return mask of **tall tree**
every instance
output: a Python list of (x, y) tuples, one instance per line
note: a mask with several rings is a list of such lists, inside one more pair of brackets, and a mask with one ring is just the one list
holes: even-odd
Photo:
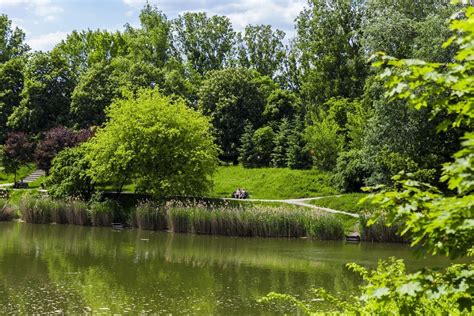
[(25, 42), (25, 33), (20, 29), (18, 27), (12, 28), (12, 22), (7, 15), (3, 14), (0, 17), (0, 64), (6, 62), (11, 59), (17, 57), (21, 56), (27, 52), (30, 48)]
[(262, 116), (268, 91), (274, 88), (269, 81), (261, 77), (257, 73), (241, 68), (229, 68), (229, 69), (214, 71), (210, 73), (203, 82), (198, 94), (199, 99), (198, 104), (200, 111), (206, 115), (211, 117), (217, 136), (218, 143), (223, 151), (221, 158), (237, 162), (238, 150), (246, 122), (249, 122), (255, 128), (261, 127), (262, 122)]
[(10, 130), (7, 124), (9, 116), (13, 113), (14, 109), (19, 106), (21, 99), (21, 94), (24, 84), (24, 59), (19, 57), (18, 58), (14, 58), (0, 65), (0, 144), (4, 141), (6, 136)]
[(281, 74), (281, 68), (286, 55), (286, 48), (283, 42), (285, 35), (283, 31), (276, 29), (274, 31), (270, 25), (249, 25), (246, 26), (243, 34), (239, 34), (239, 46), (238, 53), (239, 62), (242, 67), (254, 69), (263, 75), (265, 75), (275, 79)]
[(45, 130), (58, 125), (66, 125), (70, 122), (69, 111), (72, 93), (76, 83), (74, 76), (69, 67), (66, 60), (54, 52), (48, 53), (37, 52), (33, 55), (28, 62), (26, 67), (24, 88), (22, 92), (22, 99), (20, 106), (16, 107), (9, 119), (8, 125), (17, 130), (36, 132)]
[(147, 3), (140, 13), (140, 20), (141, 28), (134, 28), (127, 24), (124, 36), (127, 43), (129, 51), (129, 58), (138, 62), (138, 61), (150, 63), (156, 67), (163, 67), (166, 62), (169, 58), (170, 51), (171, 31), (171, 25), (166, 16), (154, 6)]
[(320, 104), (332, 97), (339, 96), (353, 98), (361, 94), (367, 70), (366, 62), (361, 53), (359, 31), (363, 15), (363, 0), (336, 0), (332, 1), (320, 0), (309, 0), (309, 7), (302, 12), (297, 19), (297, 27), (296, 46), (299, 50), (301, 74), (301, 91), (306, 101), (314, 105)]
[(177, 57), (182, 59), (186, 63), (201, 76), (212, 70), (221, 69), (228, 65), (232, 57), (233, 49), (236, 40), (236, 36), (231, 23), (227, 17), (221, 16), (215, 16), (209, 17), (204, 13), (188, 13), (183, 14), (173, 21), (173, 44)]

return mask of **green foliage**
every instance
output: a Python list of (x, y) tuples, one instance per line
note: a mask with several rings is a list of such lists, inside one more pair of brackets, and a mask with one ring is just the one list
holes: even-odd
[(213, 178), (214, 182), (214, 186), (210, 196), (219, 197), (230, 197), (232, 192), (237, 188), (245, 188), (252, 198), (269, 199), (285, 199), (311, 197), (329, 195), (338, 193), (331, 184), (329, 174), (316, 170), (292, 170), (285, 168), (268, 168), (248, 169), (241, 166), (230, 166), (226, 167), (220, 167)]
[(210, 133), (210, 125), (207, 119), (197, 112), (186, 107), (184, 101), (164, 96), (155, 90), (142, 90), (136, 97), (117, 101), (110, 107), (107, 113), (109, 120), (86, 145), (91, 168), (88, 173), (96, 183), (109, 183), (115, 186), (117, 191), (121, 191), (124, 184), (129, 183), (135, 183), (139, 191), (159, 196), (176, 195), (199, 195), (205, 193), (209, 188), (211, 184), (209, 177), (217, 167), (217, 156), (218, 150), (214, 144), (214, 140)]
[(359, 32), (363, 15), (363, 9), (364, 1), (356, 0), (339, 0), (330, 2), (322, 0), (310, 0), (308, 8), (302, 11), (296, 21), (296, 47), (301, 57), (299, 58), (300, 68), (301, 93), (306, 101), (315, 106), (323, 103), (330, 98), (338, 96), (347, 97), (356, 97), (361, 93), (367, 69), (360, 45)]
[(223, 158), (229, 160), (236, 160), (238, 156), (238, 149), (241, 145), (240, 140), (244, 131), (245, 125), (248, 121), (255, 128), (261, 127), (262, 121), (262, 114), (265, 106), (266, 92), (274, 83), (262, 80), (257, 73), (241, 68), (231, 68), (223, 70), (210, 72), (202, 84), (198, 94), (199, 99), (198, 106), (200, 110), (203, 114), (212, 118), (212, 123), (216, 131), (218, 143), (223, 151)]
[(175, 19), (172, 24), (173, 32), (173, 48), (176, 52), (176, 57), (186, 62), (192, 69), (202, 76), (212, 70), (222, 69), (229, 64), (231, 57), (232, 49), (235, 42), (235, 33), (229, 18), (215, 15), (209, 18), (206, 13), (198, 12), (187, 12)]
[(278, 72), (281, 68), (286, 54), (285, 48), (283, 42), (282, 42), (285, 36), (284, 32), (280, 30), (272, 30), (271, 25), (246, 25), (243, 36), (239, 36), (239, 44), (238, 51), (239, 63), (242, 67), (254, 69), (263, 75), (276, 79)]
[(4, 63), (0, 63), (0, 143), (4, 142), (7, 134), (12, 130), (7, 126), (8, 118), (13, 112), (15, 108), (19, 106), (21, 99), (21, 93), (24, 83), (24, 72), (25, 62), (23, 58), (14, 58)]
[(254, 163), (255, 159), (255, 155), (254, 132), (253, 128), (251, 124), (247, 124), (242, 135), (241, 142), (241, 146), (239, 149), (239, 161), (244, 167), (248, 168), (255, 167)]
[(272, 128), (268, 126), (259, 128), (255, 131), (253, 135), (255, 147), (255, 160), (256, 166), (260, 167), (269, 166), (271, 159), (271, 154), (274, 147), (274, 142), (275, 134)]
[(6, 14), (1, 14), (0, 17), (0, 64), (2, 64), (9, 61), (10, 59), (24, 55), (30, 48), (25, 42), (25, 33), (20, 29), (18, 27), (12, 28), (12, 22)]
[(286, 119), (291, 120), (301, 109), (301, 105), (297, 95), (287, 90), (276, 89), (268, 96), (265, 108), (263, 115), (270, 121), (281, 121), (282, 119)]
[(114, 98), (119, 96), (118, 85), (116, 82), (112, 82), (112, 66), (102, 63), (97, 63), (88, 69), (80, 78), (79, 84), (75, 88), (72, 94), (70, 111), (77, 126), (82, 128), (94, 125), (101, 125), (105, 120), (105, 108), (109, 106)]
[(272, 161), (271, 162), (272, 167), (283, 168), (288, 165), (288, 154), (289, 138), (291, 135), (291, 128), (290, 123), (287, 119), (283, 119), (278, 127), (278, 131), (275, 136), (274, 143), (275, 145), (271, 154)]
[(26, 131), (40, 131), (49, 129), (58, 125), (67, 125), (69, 122), (69, 108), (71, 100), (71, 95), (76, 84), (74, 76), (68, 65), (68, 61), (56, 53), (46, 53), (40, 52), (34, 54), (28, 61), (26, 66), (24, 86), (22, 93), (22, 98), (20, 106), (16, 107), (9, 118), (8, 125), (14, 129)]
[(336, 121), (332, 117), (322, 114), (321, 120), (313, 119), (313, 125), (306, 127), (305, 134), (306, 147), (313, 159), (313, 165), (317, 168), (323, 170), (330, 171), (335, 168), (338, 155), (342, 150), (344, 141), (343, 136), (339, 135), (340, 128)]
[(94, 183), (91, 177), (87, 174), (90, 164), (86, 157), (87, 153), (85, 146), (81, 146), (73, 148), (68, 148), (61, 151), (53, 160), (49, 175), (44, 185), (48, 188), (48, 194), (56, 198), (64, 198), (73, 196), (88, 199), (94, 190)]

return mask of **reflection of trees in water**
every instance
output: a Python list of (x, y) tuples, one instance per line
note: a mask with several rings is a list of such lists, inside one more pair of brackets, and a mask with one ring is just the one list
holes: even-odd
[[(135, 311), (224, 313), (229, 311), (251, 313), (263, 309), (254, 300), (272, 291), (283, 292), (304, 296), (311, 287), (324, 287), (331, 291), (347, 293), (355, 290), (358, 280), (344, 269), (344, 263), (335, 264), (330, 261), (317, 261), (293, 255), (299, 252), (303, 253), (315, 247), (313, 243), (305, 241), (278, 239), (249, 239), (173, 234), (143, 231), (128, 231), (114, 232), (109, 229), (74, 226), (17, 224), (1, 224), (0, 247), (0, 272), (2, 288), (6, 294), (1, 300), (11, 300), (25, 309), (33, 304), (47, 312), (54, 309), (69, 308), (69, 312), (82, 312), (86, 306), (96, 310), (107, 307), (113, 312), (129, 310)], [(339, 251), (337, 244), (326, 244), (331, 251)], [(14, 298), (15, 293), (30, 293), (18, 299)]]

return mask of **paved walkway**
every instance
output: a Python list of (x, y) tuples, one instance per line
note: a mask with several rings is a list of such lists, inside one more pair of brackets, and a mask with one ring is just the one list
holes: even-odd
[(281, 203), (299, 206), (306, 207), (314, 209), (321, 211), (337, 214), (342, 214), (358, 218), (359, 216), (358, 214), (326, 208), (307, 203), (308, 201), (317, 200), (322, 198), (331, 197), (338, 197), (341, 195), (337, 195), (333, 196), (325, 196), (308, 198), (294, 199), (277, 200), (269, 199), (243, 199), (227, 198), (223, 198), (223, 200), (230, 200), (244, 202), (262, 202), (277, 203)]

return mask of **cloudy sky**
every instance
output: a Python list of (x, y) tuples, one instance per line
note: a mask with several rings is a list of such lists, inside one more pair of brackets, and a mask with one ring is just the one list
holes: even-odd
[[(49, 50), (74, 29), (80, 30), (89, 28), (94, 29), (121, 30), (126, 22), (138, 26), (138, 13), (147, 0), (0, 0), (0, 14), (7, 14), (15, 26), (22, 28), (27, 35), (27, 42), (34, 50)], [(173, 18), (183, 12), (190, 11), (204, 11), (210, 14), (226, 15), (230, 18), (236, 30), (241, 30), (248, 24), (270, 24), (285, 31), (288, 35), (292, 35), (294, 20), (305, 5), (306, 0), (149, 0), (149, 2), (158, 6), (169, 18)]]

